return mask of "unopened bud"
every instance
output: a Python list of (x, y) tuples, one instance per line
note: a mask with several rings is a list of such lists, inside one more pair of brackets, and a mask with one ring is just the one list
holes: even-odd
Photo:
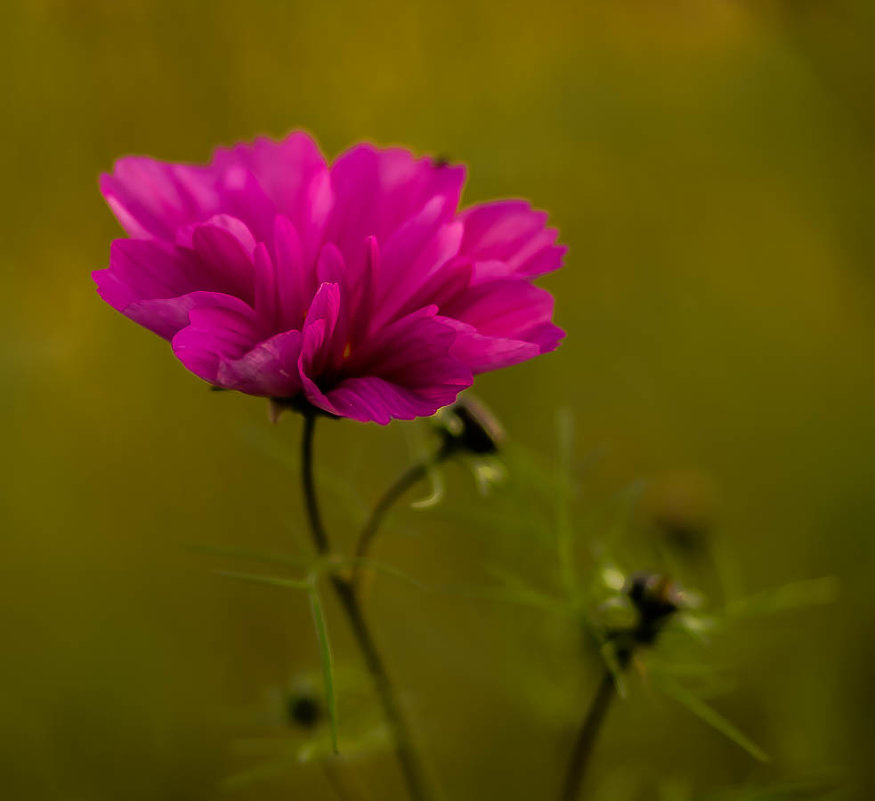
[(487, 407), (469, 395), (460, 399), (453, 405), (441, 411), (438, 417), (438, 425), (448, 447), (477, 455), (491, 455), (497, 453), (504, 442), (505, 434), (499, 422)]

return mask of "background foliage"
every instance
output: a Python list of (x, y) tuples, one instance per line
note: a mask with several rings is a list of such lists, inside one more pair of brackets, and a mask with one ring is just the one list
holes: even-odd
[[(165, 345), (99, 303), (87, 274), (104, 264), (117, 227), (97, 193), (96, 175), (124, 153), (203, 161), (215, 144), (306, 126), (331, 156), (361, 137), (449, 156), (470, 164), (467, 202), (518, 193), (549, 210), (571, 249), (566, 270), (548, 280), (569, 339), (557, 354), (477, 382), (514, 440), (509, 488), (483, 499), (458, 465), (447, 469), (447, 500), (434, 511), (399, 510), (379, 547), (379, 557), (437, 587), (489, 582), (484, 565), (502, 565), (545, 587), (553, 581), (551, 481), (536, 478), (557, 465), (556, 411), (573, 413), (572, 517), (582, 566), (632, 487), (644, 491), (622, 532), (627, 567), (659, 567), (652, 513), (666, 507), (705, 517), (715, 568), (687, 563), (687, 577), (714, 601), (825, 574), (842, 579), (838, 603), (759, 619), (714, 640), (712, 659), (734, 667), (715, 705), (766, 749), (773, 761), (762, 766), (638, 678), (608, 723), (592, 782), (600, 799), (685, 799), (721, 786), (841, 778), (859, 798), (872, 798), (873, 698), (873, 378), (872, 77), (872, 4), (859, 0), (751, 3), (724, 0), (404, 3), (132, 0), (11, 0), (0, 24), (0, 85), (4, 99), (0, 372), (4, 459), (2, 483), (3, 724), (0, 735), (3, 796), (16, 799), (212, 799), (221, 780), (259, 762), (233, 743), (285, 736), (275, 701), (294, 678), (319, 671), (306, 599), (219, 578), (210, 571), (227, 563), (185, 549), (193, 541), (286, 550), (300, 533), (301, 511), (293, 469), (299, 420), (269, 428), (263, 403), (210, 392), (172, 360)], [(594, 665), (580, 661), (575, 627), (533, 610), (378, 579), (370, 600), (372, 618), (450, 799), (531, 799), (553, 795), (574, 720), (597, 680)], [(404, 428), (323, 425), (321, 464), (368, 502), (408, 459)], [(317, 766), (305, 765), (239, 790), (238, 799), (332, 797)], [(377, 798), (396, 797), (394, 766), (386, 755), (355, 766)], [(353, 666), (354, 654), (330, 603), (338, 664)], [(331, 505), (335, 532), (359, 514), (354, 500)], [(519, 524), (521, 508), (544, 511), (528, 525)], [(361, 713), (368, 695), (339, 713)]]

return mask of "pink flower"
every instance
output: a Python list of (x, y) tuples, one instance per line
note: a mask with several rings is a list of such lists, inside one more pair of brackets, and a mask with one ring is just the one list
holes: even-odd
[(297, 404), (310, 404), (333, 415), (381, 423), (431, 414), (453, 401), (474, 375), (523, 361), (556, 348), (564, 333), (552, 323), (553, 297), (532, 284), (532, 278), (560, 267), (565, 248), (555, 245), (557, 231), (546, 227), (546, 215), (515, 199), (456, 210), (466, 170), (411, 155), (407, 150), (358, 144), (328, 165), (309, 135), (297, 131), (278, 143), (265, 138), (217, 151), (208, 167), (166, 163), (143, 157), (123, 157), (101, 181), (101, 192), (130, 237), (112, 242), (109, 268), (93, 273), (101, 297), (119, 312), (170, 341), (175, 354), (188, 369), (213, 385)]

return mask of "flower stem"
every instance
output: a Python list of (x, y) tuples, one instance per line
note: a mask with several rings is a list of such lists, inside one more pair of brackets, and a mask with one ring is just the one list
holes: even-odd
[(410, 489), (427, 476), (430, 469), (450, 456), (455, 451), (455, 445), (447, 439), (436, 452), (407, 468), (386, 491), (376, 504), (361, 531), (357, 542), (354, 557), (355, 561), (350, 582), (357, 589), (361, 577), (362, 561), (367, 557), (376, 535), (385, 517), (393, 505)]
[(304, 412), (304, 428), (302, 436), (301, 458), (303, 490), (310, 530), (318, 555), (322, 556), (327, 554), (330, 548), (327, 536), (321, 516), (316, 493), (313, 466), (313, 444), (317, 415), (313, 413)]
[[(610, 669), (606, 669), (604, 674), (583, 720), (576, 739), (566, 771), (565, 779), (560, 797), (561, 801), (575, 801), (579, 794), (601, 728), (611, 704), (616, 695), (616, 677)], [(631, 654), (626, 655), (622, 652), (619, 656), (620, 666), (625, 667)]]
[[(364, 616), (353, 580), (336, 575), (331, 577), (331, 583), (344, 611), (363, 659), (370, 674), (385, 717), (391, 732), (396, 755), (411, 801), (431, 801), (434, 795), (427, 781), (414, 746), (411, 731), (402, 712), (392, 683)], [(316, 494), (313, 467), (313, 442), (316, 414), (305, 411), (302, 444), (302, 482), (309, 525), (314, 544), (319, 555), (327, 555), (330, 549), (328, 538), (322, 521)]]

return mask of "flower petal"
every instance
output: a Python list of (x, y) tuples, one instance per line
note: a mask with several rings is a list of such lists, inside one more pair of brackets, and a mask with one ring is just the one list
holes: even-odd
[(147, 299), (176, 297), (199, 289), (208, 290), (220, 289), (217, 285), (203, 285), (202, 279), (206, 278), (200, 268), (200, 262), (192, 253), (167, 242), (152, 240), (118, 239), (111, 244), (109, 268), (93, 272), (92, 276), (97, 285), (99, 294), (107, 303), (122, 312), (133, 302)]
[(407, 420), (422, 416), (430, 416), (440, 408), (453, 402), (463, 387), (458, 387), (437, 400), (425, 397), (413, 391), (379, 377), (366, 377), (345, 379), (325, 396), (326, 402), (320, 406), (334, 414), (363, 422), (375, 422), (382, 425), (388, 424), (392, 419)]
[(421, 213), (410, 220), (393, 234), (382, 251), (381, 267), (378, 277), (378, 295), (375, 325), (379, 325), (395, 316), (399, 309), (408, 307), (411, 296), (419, 290), (426, 281), (457, 253), (462, 238), (463, 228), (459, 222), (443, 223), (444, 215), (443, 199), (437, 198), (425, 206)]
[(275, 210), (287, 217), (301, 236), (305, 258), (313, 259), (332, 206), (331, 183), (327, 165), (317, 145), (307, 133), (298, 130), (279, 142), (261, 136), (250, 144), (240, 144), (231, 149), (216, 151), (217, 163), (244, 167), (255, 179)]
[(282, 328), (300, 328), (303, 324), (308, 304), (315, 293), (316, 287), (315, 271), (307, 267), (309, 263), (305, 262), (299, 235), (296, 228), (288, 218), (283, 215), (277, 215), (274, 221), (273, 244), (273, 261), (275, 266), (279, 313)]
[(321, 405), (324, 398), (318, 384), (329, 368), (339, 360), (335, 344), (337, 327), (340, 314), (341, 293), (339, 285), (335, 283), (323, 283), (317, 291), (306, 317), (302, 331), (301, 351), (298, 362), (298, 367), (303, 386), (308, 399), (316, 405)]
[(552, 319), (554, 298), (546, 291), (522, 279), (502, 279), (470, 287), (442, 306), (441, 312), (444, 316), (451, 317), (474, 326), (482, 335), (530, 341), (529, 334)]
[(541, 347), (534, 343), (521, 340), (489, 336), (481, 334), (472, 325), (448, 318), (438, 318), (456, 330), (457, 336), (450, 350), (451, 355), (466, 365), (475, 375), (481, 373), (514, 365), (535, 357), (541, 353)]
[(330, 171), (335, 202), (327, 226), (326, 239), (337, 244), (351, 268), (357, 272), (364, 257), (361, 244), (369, 234), (375, 236), (381, 244), (407, 220), (419, 213), (426, 204), (437, 199), (447, 218), (455, 212), (465, 175), (464, 167), (439, 166), (427, 158), (416, 159), (410, 152), (400, 148), (379, 149), (368, 143), (350, 148), (336, 160)]
[(190, 323), (189, 314), (191, 310), (200, 307), (230, 303), (237, 299), (223, 293), (196, 291), (172, 298), (149, 299), (131, 303), (122, 311), (128, 318), (167, 339), (171, 341), (176, 334)]
[(216, 188), (216, 174), (212, 168), (182, 164), (165, 163), (147, 157), (131, 156), (116, 161), (112, 174), (103, 174), (100, 179), (101, 192), (120, 223), (130, 236), (141, 238), (158, 237), (172, 242), (178, 228), (207, 218), (218, 211), (220, 206), (219, 194)]
[[(526, 201), (511, 200), (486, 203), (469, 208), (460, 215), (465, 227), (465, 232), (459, 253), (477, 262), (493, 262), (484, 268), (484, 278), (497, 277), (497, 263), (505, 265), (504, 276), (532, 277), (558, 269), (567, 247), (554, 245), (559, 232), (546, 226), (547, 214), (533, 209)], [(480, 278), (480, 271), (475, 271), (475, 277)]]
[(190, 324), (181, 330), (173, 337), (172, 346), (175, 354), (186, 367), (200, 377), (214, 384), (220, 385), (219, 370), (221, 362), (240, 359), (258, 343), (259, 334), (254, 310), (240, 299), (225, 295), (211, 294), (204, 304), (189, 311)]
[(298, 369), (298, 360), (301, 348), (301, 333), (297, 331), (288, 331), (276, 335), (258, 344), (243, 356), (237, 359), (222, 359), (219, 365), (217, 379), (221, 386), (254, 395), (282, 398), (291, 398), (301, 391), (301, 381)]
[(243, 222), (229, 215), (218, 215), (205, 223), (195, 226), (192, 232), (192, 248), (215, 283), (223, 288), (228, 293), (240, 298), (250, 305), (254, 303), (255, 271), (252, 256), (255, 240)]

